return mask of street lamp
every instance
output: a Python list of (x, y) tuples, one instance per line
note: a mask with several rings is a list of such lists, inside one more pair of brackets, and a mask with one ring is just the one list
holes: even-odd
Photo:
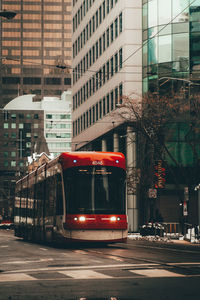
[(200, 227), (200, 183), (196, 186), (195, 186), (194, 190), (198, 192), (197, 200), (198, 202), (197, 206), (198, 212), (198, 224)]
[(16, 12), (13, 11), (3, 10), (4, 11), (0, 11), (0, 17), (3, 17), (7, 19), (12, 19), (16, 16)]

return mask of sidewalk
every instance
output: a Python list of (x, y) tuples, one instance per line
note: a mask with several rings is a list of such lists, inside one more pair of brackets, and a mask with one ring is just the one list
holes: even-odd
[(170, 243), (182, 245), (192, 245), (199, 246), (200, 248), (200, 239), (194, 239), (188, 240), (186, 237), (178, 235), (170, 234), (172, 235), (167, 234), (169, 235), (164, 234), (164, 237), (161, 237), (157, 235), (153, 235), (145, 236), (140, 235), (140, 233), (129, 233), (128, 235), (128, 239), (133, 240), (147, 240), (153, 242), (157, 242)]

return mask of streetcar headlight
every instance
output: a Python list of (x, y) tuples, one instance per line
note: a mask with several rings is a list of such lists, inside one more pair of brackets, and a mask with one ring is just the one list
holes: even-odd
[(83, 222), (87, 219), (83, 216), (80, 216), (79, 219), (80, 222)]
[(109, 219), (113, 222), (114, 222), (118, 219), (114, 216), (113, 216)]
[(76, 217), (74, 217), (74, 220), (77, 221), (79, 219)]

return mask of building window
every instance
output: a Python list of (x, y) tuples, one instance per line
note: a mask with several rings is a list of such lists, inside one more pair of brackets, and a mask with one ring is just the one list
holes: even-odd
[(106, 9), (105, 0), (104, 0), (102, 5), (103, 15), (103, 20), (105, 17), (106, 13)]
[(98, 9), (96, 12), (96, 30), (98, 28), (99, 22)]
[(11, 123), (11, 127), (12, 129), (16, 129), (16, 123)]
[(12, 132), (11, 134), (11, 138), (16, 138), (16, 132)]
[(105, 51), (106, 47), (106, 37), (104, 32), (103, 34), (103, 53)]
[(31, 84), (29, 85), (33, 84), (35, 85), (39, 84), (37, 85), (41, 84), (41, 78), (37, 77), (27, 77), (23, 78), (23, 84), (29, 84), (27, 85)]
[(89, 112), (89, 125), (93, 124), (92, 123), (92, 112), (90, 107)]
[(118, 103), (118, 87), (116, 87), (115, 90), (115, 107)]
[(107, 113), (109, 113), (110, 109), (110, 100), (109, 95), (108, 93), (106, 98), (107, 104)]
[(103, 99), (103, 116), (105, 116), (106, 112), (106, 102), (105, 104), (106, 100), (105, 102), (105, 96)]
[(93, 65), (92, 64), (92, 50), (90, 48), (89, 53), (89, 66)]
[(98, 76), (98, 72), (96, 72), (96, 91), (97, 91), (99, 87)]
[(95, 30), (95, 16), (93, 16), (92, 19), (92, 31), (94, 34)]
[(116, 18), (115, 21), (115, 38), (119, 37), (118, 36), (118, 18)]
[(102, 100), (100, 100), (99, 103), (99, 117), (101, 120), (102, 116)]
[(109, 61), (107, 61), (106, 66), (107, 78), (107, 82), (109, 79)]
[(110, 0), (106, 0), (106, 8), (107, 14), (109, 14), (110, 8), (110, 2), (109, 4)]
[(110, 43), (109, 36), (109, 27), (106, 32), (107, 42), (107, 48), (108, 48)]
[(15, 151), (11, 151), (11, 157), (16, 157), (16, 152)]
[(24, 128), (24, 124), (23, 123), (19, 123), (19, 129), (23, 129)]
[(92, 109), (92, 121), (94, 125), (95, 122), (95, 106), (93, 106)]
[(103, 84), (105, 84), (106, 76), (106, 68), (104, 64), (103, 66)]
[(98, 49), (99, 51), (98, 44), (98, 40), (96, 43), (96, 61), (98, 58)]
[(112, 90), (110, 94), (110, 98), (111, 112), (114, 108), (114, 94)]
[(123, 94), (123, 86), (121, 83), (119, 86), (119, 103), (122, 104), (123, 98), (122, 100)]
[(8, 161), (5, 160), (4, 163), (4, 167), (8, 167), (9, 163), (8, 165)]
[(8, 152), (6, 150), (4, 153), (4, 157), (8, 157)]
[(16, 114), (11, 114), (11, 118), (14, 119), (16, 119)]
[(30, 148), (31, 146), (31, 142), (26, 142), (26, 148)]
[(11, 167), (16, 167), (16, 161), (11, 161)]
[(123, 26), (122, 21), (122, 13), (120, 13), (119, 18), (119, 32), (121, 33), (123, 29), (122, 26)]
[(96, 123), (98, 121), (99, 117), (99, 112), (98, 107), (99, 109), (98, 104), (97, 102), (96, 107)]
[(102, 54), (102, 38), (99, 38), (99, 56), (103, 55)]
[(20, 113), (19, 115), (19, 119), (24, 119), (24, 114)]
[(93, 45), (92, 49), (93, 63), (95, 63), (95, 47)]
[(102, 6), (100, 6), (99, 9), (99, 24), (101, 24), (102, 20)]
[(2, 83), (5, 84), (20, 84), (20, 78), (18, 77), (3, 77), (2, 79)]
[(123, 58), (122, 47), (119, 51), (119, 67), (121, 70), (123, 62)]
[(110, 74), (111, 72), (111, 78), (114, 74), (114, 69), (113, 60), (114, 60), (112, 56), (110, 63), (111, 65), (111, 70)]
[(110, 26), (110, 36), (111, 44), (113, 42), (114, 38), (113, 26), (113, 22)]
[(115, 56), (115, 73), (119, 72), (118, 71), (118, 53), (116, 53)]
[(4, 129), (8, 129), (9, 128), (9, 124), (8, 123), (4, 123)]
[(61, 85), (61, 78), (45, 78), (45, 84), (50, 85)]
[(64, 84), (67, 85), (71, 85), (71, 78), (64, 78)]

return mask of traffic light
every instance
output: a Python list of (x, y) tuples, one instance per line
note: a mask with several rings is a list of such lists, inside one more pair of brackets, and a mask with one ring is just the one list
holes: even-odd
[(155, 165), (154, 168), (155, 172), (154, 173), (154, 184), (155, 188), (163, 188), (165, 187), (165, 183), (166, 179), (165, 180), (166, 175), (165, 170), (166, 170), (163, 166), (163, 164), (161, 160), (158, 160)]

